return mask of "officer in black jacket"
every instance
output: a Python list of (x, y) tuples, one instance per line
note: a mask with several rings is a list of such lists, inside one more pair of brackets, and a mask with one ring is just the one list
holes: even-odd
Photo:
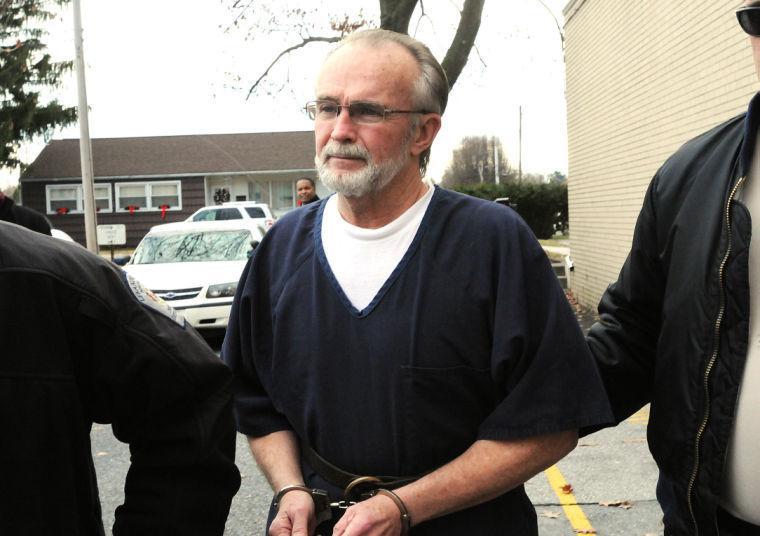
[(0, 473), (0, 534), (17, 535), (69, 534), (104, 535), (89, 436), (92, 422), (112, 424), (114, 436), (130, 445), (131, 465), (126, 479), (124, 503), (115, 510), (115, 535), (221, 535), (240, 477), (234, 462), (234, 433), (231, 406), (231, 373), (184, 319), (113, 265), (79, 247), (0, 221)]
[[(660, 168), (649, 187), (636, 226), (632, 248), (616, 282), (608, 288), (599, 305), (600, 321), (590, 330), (588, 341), (598, 364), (618, 422), (651, 401), (648, 444), (660, 471), (656, 495), (664, 512), (665, 536), (760, 536), (760, 497), (756, 491), (760, 476), (760, 316), (749, 311), (760, 307), (760, 239), (749, 239), (760, 234), (760, 148), (756, 142), (760, 123), (760, 94), (753, 99), (748, 113), (733, 119), (688, 142)], [(750, 37), (760, 75), (760, 1), (753, 1), (737, 12), (740, 24)]]

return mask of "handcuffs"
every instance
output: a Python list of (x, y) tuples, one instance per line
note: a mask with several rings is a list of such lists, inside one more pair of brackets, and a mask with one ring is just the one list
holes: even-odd
[(343, 511), (360, 502), (378, 495), (383, 495), (391, 499), (399, 509), (402, 529), (401, 536), (407, 536), (411, 527), (411, 517), (402, 499), (393, 491), (382, 487), (383, 481), (379, 478), (368, 476), (362, 476), (351, 481), (345, 489), (343, 499), (338, 501), (332, 501), (327, 491), (300, 485), (288, 485), (279, 490), (275, 496), (273, 503), (274, 509), (278, 509), (283, 496), (291, 491), (302, 491), (310, 494), (315, 506), (316, 524), (318, 525), (333, 518), (333, 510)]

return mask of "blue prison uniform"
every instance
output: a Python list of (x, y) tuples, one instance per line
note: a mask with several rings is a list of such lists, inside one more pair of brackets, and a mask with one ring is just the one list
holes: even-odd
[[(346, 471), (361, 475), (416, 475), (429, 472), (459, 456), (477, 439), (506, 440), (606, 424), (612, 420), (605, 394), (576, 319), (540, 245), (524, 222), (508, 207), (437, 188), (410, 248), (371, 303), (362, 312), (355, 309), (342, 291), (326, 260), (320, 234), (324, 200), (285, 215), (267, 234), (243, 273), (234, 303), (222, 356), (235, 373), (236, 419), (240, 433), (259, 437), (280, 430), (291, 430), (327, 460)], [(536, 514), (521, 486), (489, 502), (414, 527), (414, 535), (536, 534)], [(340, 493), (304, 466), (306, 485), (325, 488), (340, 498)]]

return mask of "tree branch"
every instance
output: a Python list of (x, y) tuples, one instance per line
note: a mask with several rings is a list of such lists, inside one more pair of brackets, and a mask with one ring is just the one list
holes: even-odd
[(442, 63), (442, 66), (447, 75), (450, 89), (453, 87), (461, 72), (466, 64), (470, 51), (473, 45), (479, 29), (484, 2), (486, 0), (466, 0), (462, 10), (460, 21), (454, 38)]
[[(243, 17), (256, 0), (249, 0), (247, 5), (245, 7), (241, 7), (238, 13), (235, 17), (232, 23), (229, 24), (222, 32), (227, 33), (232, 27), (237, 25), (238, 21)], [(238, 7), (242, 0), (238, 0), (233, 4), (233, 9)]]
[(416, 36), (417, 32), (418, 32), (420, 23), (421, 23), (422, 19), (427, 17), (425, 10), (424, 4), (423, 0), (419, 0), (421, 11), (420, 17), (418, 19), (416, 23), (414, 33), (409, 35)]
[(564, 55), (565, 45), (565, 40), (564, 33), (559, 22), (554, 14), (551, 10), (545, 3), (543, 0), (537, 0), (546, 10), (551, 16), (555, 24), (560, 37), (562, 50)]
[(474, 43), (473, 47), (481, 63), (484, 68), (487, 68), (487, 65), (480, 52), (478, 46)]
[(277, 64), (282, 57), (290, 53), (311, 43), (316, 42), (334, 43), (341, 40), (341, 36), (335, 36), (331, 37), (311, 37), (303, 38), (302, 42), (287, 48), (280, 52), (267, 68), (251, 86), (245, 99), (248, 100), (260, 83), (268, 74), (275, 64)]

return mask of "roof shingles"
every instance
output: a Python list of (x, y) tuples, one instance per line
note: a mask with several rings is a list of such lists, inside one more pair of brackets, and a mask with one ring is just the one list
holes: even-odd
[[(101, 138), (92, 140), (93, 165), (95, 177), (125, 177), (217, 173), (233, 173), (275, 170), (301, 170), (314, 168), (314, 133), (309, 131), (232, 134), (218, 134), (123, 138)], [(78, 138), (51, 141), (22, 175), (21, 180), (80, 178), (81, 172)]]

